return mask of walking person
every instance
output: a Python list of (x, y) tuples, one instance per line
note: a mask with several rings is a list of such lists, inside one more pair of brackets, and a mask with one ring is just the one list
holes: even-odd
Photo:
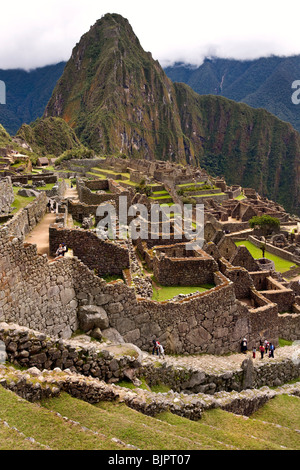
[(275, 347), (271, 342), (270, 344), (269, 353), (269, 357), (272, 358), (274, 358), (274, 353)]
[(153, 344), (152, 355), (155, 355), (156, 352), (157, 356), (159, 354), (158, 349), (157, 341), (155, 340), (153, 340), (152, 343)]
[(161, 357), (165, 358), (164, 349), (162, 345), (158, 342), (157, 343), (159, 356), (163, 356)]
[(263, 359), (265, 351), (264, 345), (262, 343), (259, 348), (261, 356), (261, 359)]
[(257, 358), (256, 357), (256, 346), (254, 345), (252, 349), (253, 355), (253, 359)]
[(246, 354), (247, 350), (247, 342), (246, 338), (243, 338), (242, 342), (241, 343), (241, 352), (244, 354)]
[(265, 352), (267, 355), (269, 347), (269, 343), (266, 339), (264, 344), (265, 346)]

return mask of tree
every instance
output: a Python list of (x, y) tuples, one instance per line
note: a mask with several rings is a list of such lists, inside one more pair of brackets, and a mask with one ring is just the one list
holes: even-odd
[(279, 229), (280, 225), (280, 221), (276, 218), (268, 215), (264, 215), (260, 216), (256, 216), (252, 217), (249, 221), (249, 224), (250, 228), (257, 228), (261, 229), (265, 236), (270, 234), (275, 231)]

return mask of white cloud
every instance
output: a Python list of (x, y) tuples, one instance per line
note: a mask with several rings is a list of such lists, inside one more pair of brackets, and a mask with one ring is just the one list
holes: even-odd
[(19, 67), (28, 69), (68, 59), (75, 44), (96, 20), (106, 13), (119, 13), (128, 19), (142, 46), (164, 65), (168, 63), (180, 60), (196, 64), (200, 64), (205, 56), (212, 55), (242, 59), (251, 59), (272, 54), (279, 55), (300, 54), (300, 42), (298, 36), (298, 2), (290, 0), (281, 3), (268, 0), (253, 0), (249, 2), (233, 0), (216, 0), (212, 2), (193, 0), (180, 1), (176, 0), (153, 0), (149, 3), (133, 0), (77, 0), (53, 0), (46, 2), (32, 0), (7, 2), (0, 6), (0, 68), (12, 68)]

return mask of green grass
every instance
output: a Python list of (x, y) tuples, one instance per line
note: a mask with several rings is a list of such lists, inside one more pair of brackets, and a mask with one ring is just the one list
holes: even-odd
[(56, 183), (49, 183), (44, 186), (37, 187), (34, 189), (41, 190), (51, 190), (55, 184)]
[(96, 432), (100, 432), (111, 438), (115, 437), (125, 443), (133, 445), (144, 450), (188, 449), (202, 449), (207, 448), (197, 441), (193, 441), (188, 438), (188, 431), (185, 432), (185, 436), (177, 435), (176, 428), (172, 429), (168, 424), (159, 422), (154, 418), (142, 414), (129, 408), (123, 403), (119, 403), (103, 402), (96, 405), (91, 405), (82, 401), (71, 397), (66, 394), (62, 394), (60, 398), (47, 400), (43, 400), (42, 404), (45, 408), (53, 410), (67, 417)]
[[(117, 439), (128, 445), (132, 445), (141, 450), (300, 450), (300, 442), (299, 426), (300, 418), (299, 397), (280, 395), (272, 399), (249, 418), (217, 409), (205, 411), (199, 421), (192, 421), (168, 412), (161, 413), (154, 417), (144, 415), (118, 401), (100, 403), (93, 405), (71, 396), (63, 392), (58, 398), (45, 399), (36, 404), (27, 402), (11, 392), (0, 387), (0, 450), (20, 450), (41, 449), (47, 446), (53, 450), (121, 450), (126, 448), (112, 439)], [(32, 438), (36, 441), (31, 443), (27, 438)], [(3, 421), (7, 422), (10, 427), (5, 427)], [(168, 390), (157, 389), (161, 392)]]
[(279, 343), (278, 345), (279, 347), (290, 346), (293, 344), (293, 341), (287, 340), (280, 338), (278, 339)]
[(149, 197), (149, 199), (154, 200), (161, 200), (168, 199), (172, 199), (170, 195), (168, 194), (166, 195), (159, 196), (157, 197), (153, 196)]
[(206, 183), (204, 182), (193, 183), (189, 182), (191, 183), (187, 183), (176, 185), (176, 189), (177, 187), (180, 188), (185, 188), (183, 189), (190, 187), (195, 187), (199, 186), (200, 187), (204, 185)]
[[(282, 395), (278, 395), (275, 399), (271, 400), (263, 407), (252, 415), (250, 419), (260, 420), (270, 422), (289, 429), (298, 430), (300, 429), (300, 397), (286, 395)], [(293, 447), (300, 449), (300, 433), (295, 433), (294, 438), (291, 438), (287, 445), (293, 443)]]
[(159, 301), (159, 302), (168, 300), (180, 294), (190, 294), (199, 291), (204, 292), (214, 287), (214, 285), (206, 284), (208, 285), (196, 286), (169, 286), (153, 285), (153, 293), (152, 300)]
[(213, 193), (199, 194), (193, 194), (192, 198), (205, 197), (209, 197), (213, 198), (215, 196), (225, 195), (225, 193), (221, 192), (217, 193)]
[(245, 198), (247, 197), (242, 194), (241, 194), (234, 199), (236, 200), (240, 200), (247, 199)]
[(153, 193), (151, 194), (158, 196), (170, 195), (169, 194), (166, 190), (161, 190), (163, 191), (153, 191)]
[[(53, 450), (89, 450), (120, 449), (120, 447), (104, 436), (97, 436), (90, 432), (83, 432), (79, 426), (65, 421), (63, 418), (58, 416), (46, 409), (34, 404), (21, 399), (15, 394), (0, 387), (0, 419), (6, 421), (10, 427), (15, 427), (27, 437), (33, 438), (39, 443), (48, 446)], [(2, 450), (12, 444), (1, 441)], [(15, 449), (19, 449), (16, 444)]]
[[(292, 262), (272, 254), (267, 251), (265, 253), (265, 258), (269, 259), (273, 261), (274, 261), (276, 271), (283, 273), (284, 272), (288, 271), (291, 267), (295, 265), (296, 264)], [(244, 241), (238, 241), (234, 243), (238, 246), (241, 245), (247, 246), (246, 247), (254, 258), (257, 259), (262, 258), (262, 253), (261, 249), (257, 247), (250, 242), (246, 240)]]
[(12, 205), (14, 208), (13, 213), (14, 213), (25, 207), (31, 202), (36, 199), (35, 198), (34, 196), (30, 197), (27, 197), (21, 196), (17, 194), (20, 188), (16, 187), (13, 188), (13, 189), (15, 196), (15, 197), (14, 201)]

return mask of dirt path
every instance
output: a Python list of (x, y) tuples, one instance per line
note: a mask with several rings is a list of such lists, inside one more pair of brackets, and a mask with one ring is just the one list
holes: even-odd
[(55, 222), (56, 218), (56, 213), (46, 213), (44, 217), (30, 233), (26, 238), (25, 241), (29, 243), (37, 245), (37, 250), (39, 254), (47, 254), (48, 258), (51, 259), (49, 252), (49, 225)]
[(64, 197), (70, 199), (74, 202), (78, 202), (79, 201), (78, 197), (78, 193), (76, 187), (70, 188), (72, 187), (68, 187), (65, 193)]
[[(47, 254), (48, 259), (53, 259), (49, 252), (49, 225), (55, 222), (57, 213), (46, 213), (42, 220), (38, 224), (28, 235), (25, 240), (26, 242), (37, 245), (37, 250), (39, 254)], [(78, 193), (76, 187), (68, 187), (63, 197), (70, 199), (75, 202), (79, 200), (78, 197)]]

